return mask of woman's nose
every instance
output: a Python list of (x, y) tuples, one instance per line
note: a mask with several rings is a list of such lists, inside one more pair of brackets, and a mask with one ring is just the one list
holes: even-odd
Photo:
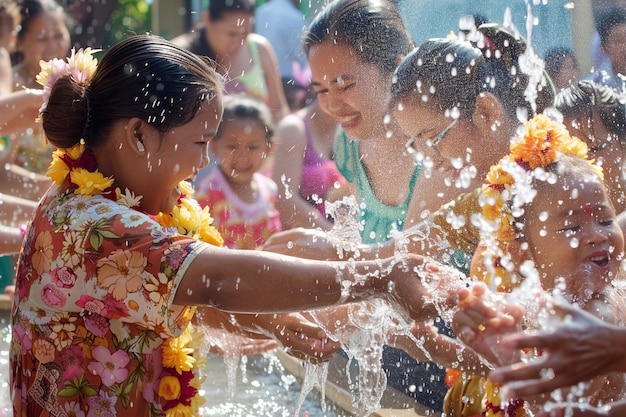
[(329, 113), (334, 115), (335, 114), (339, 113), (341, 109), (343, 106), (343, 102), (338, 95), (330, 92), (326, 94), (326, 109), (327, 107)]
[(601, 243), (609, 239), (606, 232), (601, 225), (595, 223), (587, 228), (585, 232), (584, 239), (584, 243), (593, 246)]
[(207, 147), (206, 145), (201, 153), (201, 160), (199, 166), (200, 169), (205, 167), (209, 165), (210, 159), (208, 149), (208, 144)]

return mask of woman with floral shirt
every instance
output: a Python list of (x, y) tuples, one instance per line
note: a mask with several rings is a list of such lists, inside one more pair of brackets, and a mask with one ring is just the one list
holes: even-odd
[(235, 313), (263, 313), (290, 312), (383, 296), (418, 320), (436, 316), (435, 298), (449, 305), (453, 299), (430, 297), (434, 283), (446, 280), (458, 287), (460, 276), (418, 256), (352, 263), (308, 261), (274, 254), (221, 248), (221, 238), (211, 224), (208, 208), (203, 209), (190, 197), (193, 191), (186, 181), (208, 163), (207, 142), (215, 135), (222, 113), (221, 81), (208, 62), (156, 36), (144, 35), (128, 38), (108, 50), (98, 66), (90, 50), (74, 52), (66, 61), (54, 60), (43, 64), (38, 80), (45, 87), (41, 118), (47, 139), (58, 149), (47, 173), (56, 184), (42, 198), (26, 235), (18, 267), (15, 299), (12, 312), (11, 387), (15, 416), (194, 416), (203, 400), (197, 393), (201, 381), (195, 371), (201, 367), (200, 342), (188, 325), (197, 306), (204, 305)]

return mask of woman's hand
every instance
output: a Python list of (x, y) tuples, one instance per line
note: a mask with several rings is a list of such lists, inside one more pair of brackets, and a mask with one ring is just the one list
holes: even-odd
[(526, 335), (517, 335), (507, 338), (504, 343), (512, 349), (536, 348), (544, 351), (541, 356), (530, 362), (497, 369), (489, 375), (494, 382), (503, 383), (517, 382), (507, 387), (513, 397), (526, 397), (542, 393), (548, 393), (556, 389), (572, 386), (576, 384), (613, 371), (626, 372), (626, 328), (609, 324), (573, 305), (555, 303), (552, 307), (554, 314), (561, 317), (563, 321), (552, 331)]
[(264, 328), (271, 333), (272, 337), (279, 341), (286, 353), (314, 364), (330, 360), (331, 356), (340, 348), (340, 343), (329, 338), (323, 330), (316, 324), (303, 315), (298, 313), (291, 314), (279, 315), (272, 319), (272, 323), (265, 323)]
[[(456, 269), (442, 265), (428, 258), (417, 255), (407, 255), (400, 259), (389, 258), (391, 264), (389, 273), (381, 282), (392, 301), (398, 303), (409, 315), (412, 320), (421, 322), (441, 316), (446, 320), (445, 314), (456, 304), (456, 290), (464, 284), (465, 276)], [(380, 295), (386, 293), (379, 288)]]

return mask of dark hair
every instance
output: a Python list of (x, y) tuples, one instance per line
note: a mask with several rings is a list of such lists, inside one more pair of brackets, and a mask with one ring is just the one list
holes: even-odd
[(555, 98), (555, 107), (566, 117), (574, 119), (583, 119), (590, 124), (593, 118), (594, 110), (596, 111), (605, 127), (612, 133), (616, 135), (622, 143), (626, 142), (626, 108), (625, 97), (621, 96), (615, 89), (607, 85), (595, 83), (587, 80), (582, 80), (560, 91)]
[(19, 9), (17, 5), (14, 1), (4, 0), (0, 0), (0, 33), (3, 33), (3, 31), (12, 31), (16, 30), (18, 25), (20, 22), (20, 13)]
[(570, 48), (562, 47), (557, 47), (549, 50), (544, 59), (545, 67), (546, 72), (552, 77), (556, 76), (559, 73), (567, 59), (572, 58), (576, 64), (576, 58), (574, 52)]
[(222, 133), (223, 127), (226, 123), (233, 122), (237, 123), (239, 119), (243, 118), (257, 121), (263, 126), (266, 132), (266, 138), (268, 141), (272, 138), (275, 128), (271, 112), (268, 106), (263, 102), (257, 99), (251, 97), (239, 95), (229, 95), (224, 98), (223, 105), (223, 114), (221, 122), (213, 140), (219, 139)]
[(322, 12), (313, 20), (304, 38), (303, 48), (307, 56), (311, 47), (322, 43), (328, 39), (351, 47), (362, 62), (374, 64), (379, 68), (381, 72), (391, 74), (396, 69), (398, 57), (406, 55), (413, 49), (414, 43), (407, 30), (404, 22), (394, 3), (387, 0), (335, 0), (326, 6)]
[(254, 16), (255, 8), (254, 1), (250, 0), (210, 0), (208, 10), (209, 11), (211, 20), (218, 20), (222, 18), (225, 12), (239, 12), (248, 13)]
[(602, 46), (607, 46), (609, 34), (613, 28), (626, 23), (626, 9), (619, 6), (613, 6), (608, 8), (599, 14), (596, 24), (596, 28), (598, 32)]
[[(501, 25), (489, 23), (477, 28), (484, 36), (484, 41), (479, 45), (467, 41), (443, 39), (432, 39), (425, 42), (404, 58), (394, 73), (392, 83), (390, 104), (394, 106), (397, 102), (418, 91), (442, 111), (458, 109), (460, 116), (469, 117), (474, 110), (477, 96), (484, 91), (494, 94), (502, 104), (511, 118), (515, 118), (519, 108), (527, 109), (529, 116), (535, 113), (530, 102), (526, 97), (526, 90), (531, 79), (520, 68), (519, 58), (526, 50), (526, 44), (524, 40)], [(536, 101), (536, 112), (540, 113), (553, 102), (554, 90), (548, 76), (543, 74)]]
[(113, 123), (121, 119), (137, 117), (147, 122), (161, 133), (188, 122), (195, 116), (202, 103), (221, 95), (222, 80), (212, 67), (212, 61), (189, 52), (160, 37), (151, 35), (136, 35), (119, 42), (104, 54), (92, 79), (86, 87), (69, 76), (59, 79), (53, 86), (46, 109), (42, 113), (43, 129), (49, 141), (55, 146), (62, 148), (73, 147), (82, 137), (87, 145), (96, 145), (110, 133)]

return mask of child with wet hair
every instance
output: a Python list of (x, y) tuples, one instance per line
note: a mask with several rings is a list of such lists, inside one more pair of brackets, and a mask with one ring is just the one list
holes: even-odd
[(277, 195), (277, 185), (272, 179), (260, 173), (271, 150), (274, 125), (269, 107), (260, 101), (249, 97), (235, 95), (226, 97), (224, 101), (224, 114), (216, 136), (210, 143), (211, 151), (217, 159), (217, 166), (196, 187), (197, 198), (201, 206), (210, 206), (215, 225), (223, 237), (227, 247), (242, 249), (254, 249), (263, 244), (268, 237), (281, 230), (280, 214), (275, 207)]
[[(471, 274), (495, 290), (514, 293), (516, 300), (524, 305), (527, 313), (523, 323), (528, 330), (543, 326), (538, 317), (537, 291), (542, 289), (573, 303), (609, 323), (624, 325), (626, 310), (621, 292), (614, 283), (621, 279), (620, 264), (623, 257), (624, 238), (616, 218), (616, 214), (604, 182), (601, 168), (587, 159), (587, 144), (569, 134), (565, 126), (541, 114), (526, 123), (524, 132), (512, 143), (510, 153), (491, 168), (479, 198), (482, 208), (481, 243), (474, 256)], [(546, 398), (513, 399), (503, 406), (498, 386), (481, 377), (467, 375), (459, 378), (448, 394), (445, 405), (449, 415), (460, 416), (480, 415), (497, 416), (528, 416), (526, 409), (536, 409), (545, 402)], [(584, 397), (593, 406), (619, 399), (626, 385), (623, 376), (612, 374), (594, 380), (584, 389), (562, 396), (571, 400), (567, 395)], [(492, 340), (492, 346), (481, 346), (493, 354), (485, 357), (493, 364), (502, 365), (512, 360), (492, 353), (497, 350), (497, 342)], [(477, 334), (485, 328), (479, 327)], [(519, 360), (519, 354), (513, 358)]]

